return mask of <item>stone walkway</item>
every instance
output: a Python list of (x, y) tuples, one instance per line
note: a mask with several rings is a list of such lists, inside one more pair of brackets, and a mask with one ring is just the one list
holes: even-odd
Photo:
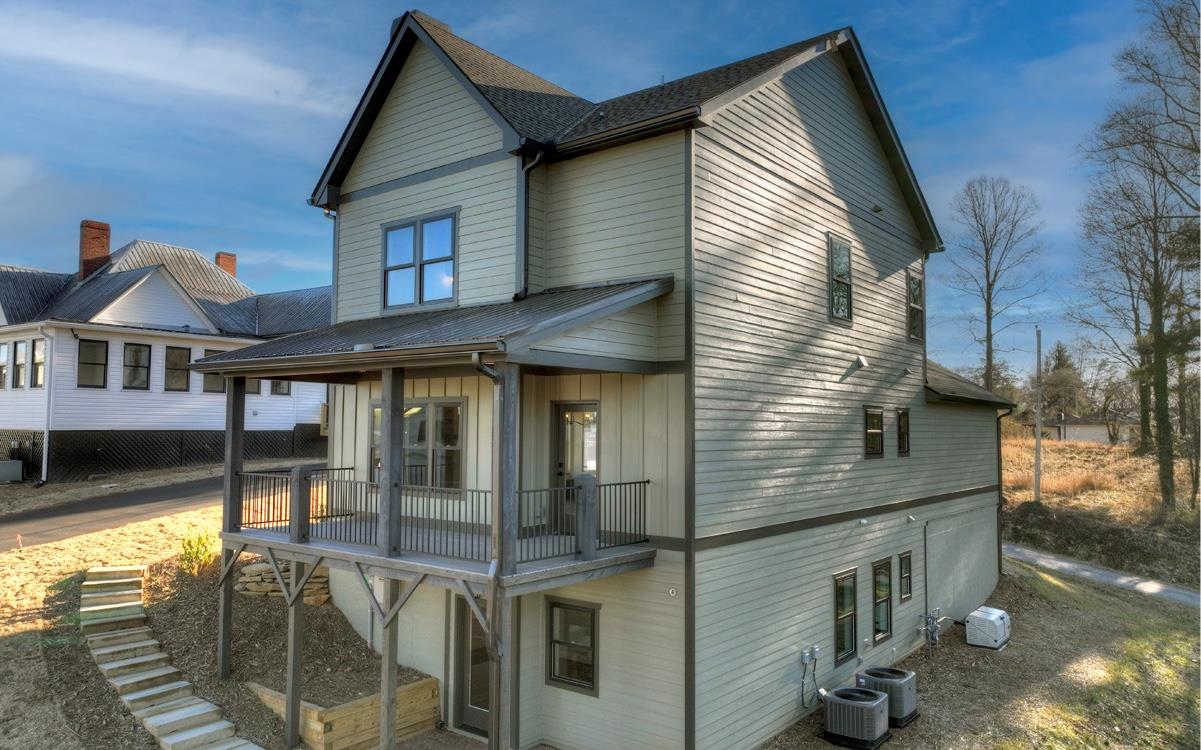
[(1140, 592), (1149, 596), (1201, 609), (1201, 593), (1133, 575), (1095, 566), (1072, 559), (1012, 544), (1003, 544), (1003, 552), (1006, 556), (1050, 570), (1098, 583)]

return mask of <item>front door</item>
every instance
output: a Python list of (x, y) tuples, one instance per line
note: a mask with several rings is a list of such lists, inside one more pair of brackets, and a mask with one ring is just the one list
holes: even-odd
[[(463, 597), (457, 597), (459, 653), (457, 675), (460, 724), (463, 728), (486, 735), (489, 727), (490, 677), (490, 662), (485, 634)], [(482, 613), (487, 617), (487, 600), (477, 599), (477, 603)]]
[(597, 475), (599, 466), (599, 419), (598, 406), (595, 402), (555, 404), (555, 438), (552, 443), (552, 469), (551, 486), (562, 490), (551, 493), (551, 505), (549, 516), (554, 533), (575, 534), (576, 496), (576, 478), (584, 474)]

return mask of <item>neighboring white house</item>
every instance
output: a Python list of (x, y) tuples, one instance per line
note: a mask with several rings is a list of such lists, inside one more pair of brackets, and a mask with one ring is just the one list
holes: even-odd
[[(316, 475), (286, 522), (265, 500), (294, 490), (265, 475), (241, 483), (241, 456), (231, 455), (222, 540), (226, 562), (244, 551), (328, 567), (333, 600), (384, 655), (382, 717), (389, 723), (393, 658), (442, 680), (443, 719), (452, 727), (488, 735), (492, 748), (532, 748), (543, 742), (565, 750), (735, 750), (758, 747), (815, 706), (814, 688), (848, 683), (862, 666), (892, 664), (921, 646), (923, 615), (936, 608), (960, 620), (992, 592), (999, 575), (999, 420), (1013, 405), (925, 359), (925, 268), (943, 246), (852, 30), (844, 28), (705, 72), (595, 104), (471, 44), (431, 17), (413, 11), (396, 20), (382, 59), (311, 197), (334, 216), (334, 325), (204, 359), (194, 369), (227, 377), (235, 406), (246, 378), (298, 378), (331, 383), (330, 466), (355, 468), (334, 480)], [(231, 674), (228, 609), (218, 639), (218, 669)], [(803, 689), (801, 650), (816, 645), (822, 652)], [(288, 628), (296, 661), (303, 628)], [(226, 577), (223, 602), (241, 607)], [(300, 716), (290, 712), (286, 725), (293, 740)]]
[[(257, 295), (236, 278), (236, 256), (220, 251), (212, 263), (194, 250), (137, 240), (109, 255), (109, 225), (85, 219), (81, 224), (79, 271), (73, 275), (0, 265), (0, 458), (21, 458), (27, 476), (53, 481), (81, 479), (93, 475), (221, 461), (224, 448), (224, 380), (196, 375), (187, 369), (191, 361), (295, 331), (329, 324), (330, 287)], [(247, 401), (248, 453), (256, 457), (324, 456), (327, 439), (319, 433), (327, 387), (318, 383), (264, 382)]]

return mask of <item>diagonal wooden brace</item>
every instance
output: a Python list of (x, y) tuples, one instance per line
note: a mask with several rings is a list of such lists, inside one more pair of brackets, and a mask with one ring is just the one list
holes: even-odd
[(324, 556), (319, 556), (316, 561), (309, 566), (299, 582), (294, 582), (293, 589), (290, 593), (285, 590), (286, 599), (289, 606), (293, 604), (297, 598), (303, 594), (303, 591), (309, 580), (320, 565), (324, 561)]
[(243, 543), (238, 546), (233, 555), (228, 562), (223, 568), (216, 584), (216, 588), (220, 588), (233, 569), (241, 554), (245, 551), (247, 544)]
[(382, 606), (378, 601), (373, 591), (367, 582), (367, 576), (357, 560), (354, 564), (359, 574), (357, 579), (367, 595), (372, 608), (382, 627), (386, 628), (393, 621), (421, 583), (426, 579), (426, 574), (422, 574), (408, 586), (392, 608), (388, 612), (384, 611)]

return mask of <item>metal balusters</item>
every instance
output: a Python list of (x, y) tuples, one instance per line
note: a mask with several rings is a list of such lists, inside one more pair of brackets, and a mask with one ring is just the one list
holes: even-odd
[(646, 530), (646, 496), (649, 480), (631, 482), (598, 484), (599, 517), (598, 548), (602, 549), (645, 542), (649, 539)]

